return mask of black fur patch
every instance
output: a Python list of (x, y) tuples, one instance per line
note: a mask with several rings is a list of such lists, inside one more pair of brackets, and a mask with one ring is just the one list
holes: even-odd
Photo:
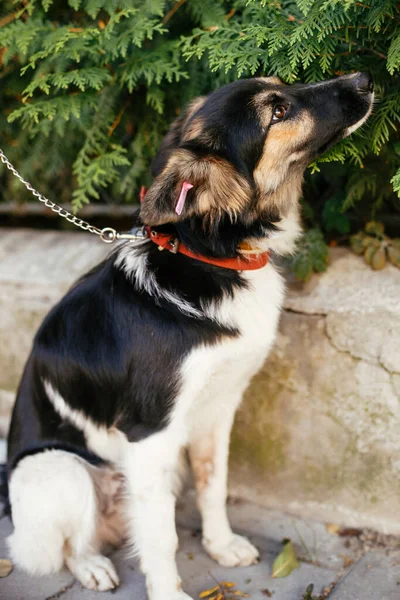
[[(48, 399), (43, 382), (48, 381), (70, 407), (81, 412), (97, 424), (109, 427), (114, 425), (126, 434), (130, 441), (136, 441), (159, 430), (165, 425), (180, 386), (179, 369), (183, 360), (193, 348), (201, 344), (213, 344), (225, 336), (235, 336), (237, 332), (208, 319), (195, 319), (185, 315), (173, 304), (162, 300), (157, 302), (145, 292), (136, 290), (134, 284), (115, 263), (115, 254), (77, 283), (47, 317), (37, 333), (19, 390), (13, 415), (9, 439), (9, 465), (12, 469), (21, 456), (58, 445), (66, 449), (75, 448), (78, 453), (88, 453), (82, 433), (59, 416)], [(212, 267), (166, 252), (160, 253), (150, 240), (144, 250), (148, 254), (149, 268), (156, 273), (159, 284), (189, 301), (199, 308), (201, 303), (221, 300), (224, 294), (231, 295), (244, 284), (238, 273)]]

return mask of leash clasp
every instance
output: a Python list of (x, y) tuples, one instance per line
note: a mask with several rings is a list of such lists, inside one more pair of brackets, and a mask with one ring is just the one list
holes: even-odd
[(100, 239), (105, 243), (110, 244), (108, 243), (113, 243), (117, 238), (117, 233), (115, 229), (108, 227), (101, 229), (100, 235)]
[(133, 228), (128, 232), (124, 233), (118, 232), (114, 229), (109, 227), (103, 228), (100, 233), (100, 238), (103, 242), (108, 244), (112, 243), (117, 240), (123, 239), (132, 240), (143, 240), (147, 238), (148, 234), (143, 226)]

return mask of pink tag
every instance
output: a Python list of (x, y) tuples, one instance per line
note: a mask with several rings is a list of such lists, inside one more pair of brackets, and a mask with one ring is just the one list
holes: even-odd
[(183, 183), (179, 197), (175, 208), (175, 212), (180, 216), (182, 212), (185, 204), (187, 193), (192, 187), (193, 189), (193, 185), (187, 182), (183, 182)]

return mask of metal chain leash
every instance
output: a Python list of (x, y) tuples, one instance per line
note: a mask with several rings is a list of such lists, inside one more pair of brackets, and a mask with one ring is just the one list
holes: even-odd
[(28, 182), (21, 175), (9, 161), (2, 150), (0, 148), (0, 160), (21, 182), (37, 199), (54, 212), (69, 222), (83, 230), (99, 236), (102, 241), (106, 243), (112, 243), (117, 240), (122, 239), (138, 240), (146, 238), (147, 234), (143, 227), (134, 228), (131, 233), (121, 233), (112, 228), (108, 227), (100, 229), (79, 218), (50, 200), (41, 194)]

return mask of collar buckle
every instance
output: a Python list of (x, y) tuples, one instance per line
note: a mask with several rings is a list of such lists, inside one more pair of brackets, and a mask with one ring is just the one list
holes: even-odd
[(179, 242), (178, 238), (171, 239), (168, 243), (170, 247), (170, 248), (167, 249), (173, 254), (177, 254), (179, 249)]

